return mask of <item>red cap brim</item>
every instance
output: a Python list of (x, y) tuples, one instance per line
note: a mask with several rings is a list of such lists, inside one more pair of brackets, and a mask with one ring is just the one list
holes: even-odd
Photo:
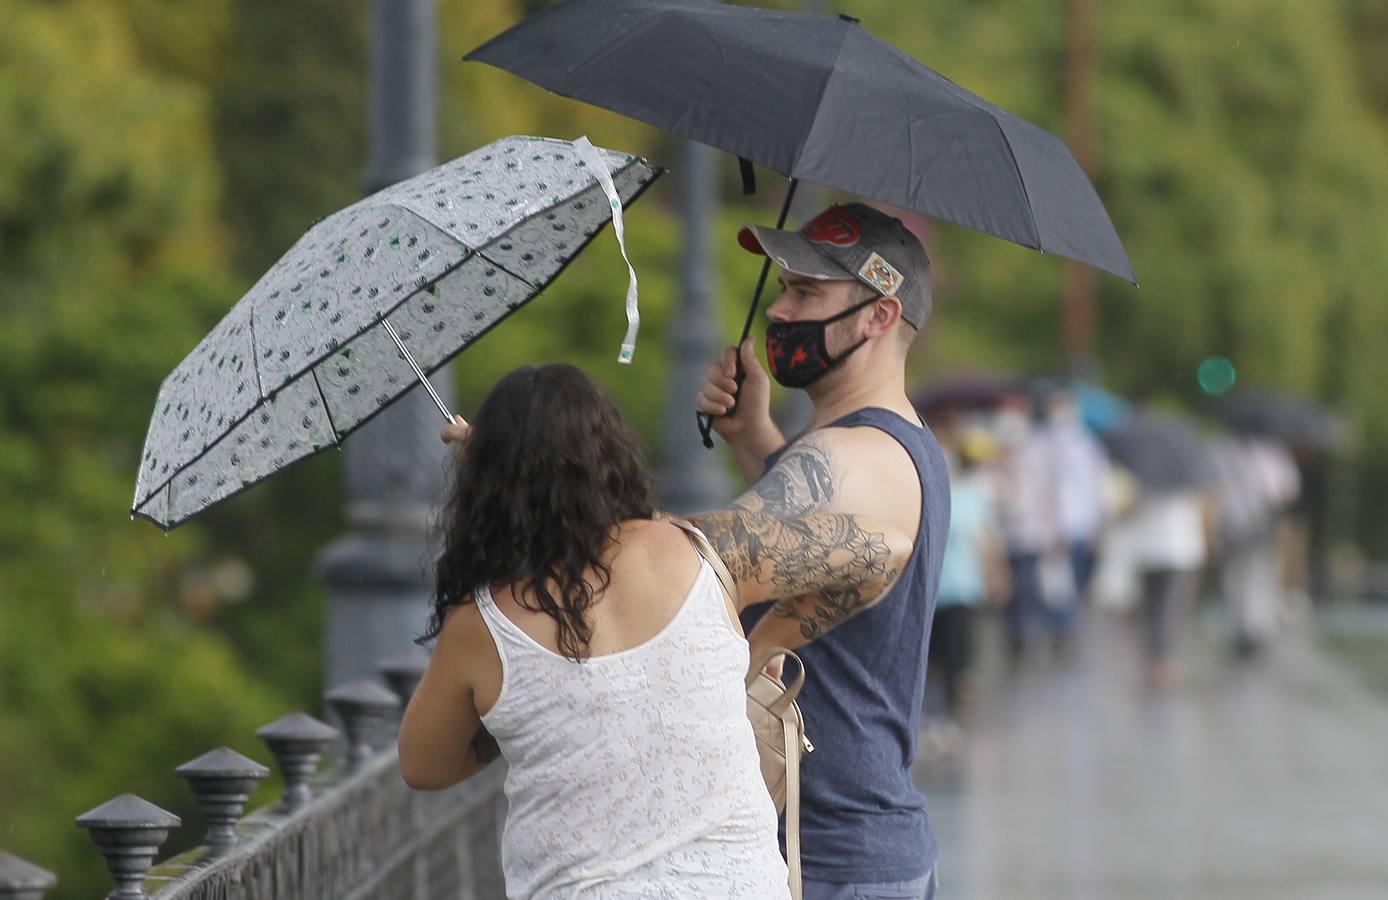
[(743, 226), (739, 231), (737, 235), (737, 239), (740, 246), (748, 252), (763, 256), (767, 255), (765, 250), (756, 234), (754, 229), (750, 226)]

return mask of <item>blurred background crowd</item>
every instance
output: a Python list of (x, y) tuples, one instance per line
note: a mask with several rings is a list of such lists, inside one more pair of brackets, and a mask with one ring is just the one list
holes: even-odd
[(977, 695), (975, 660), (979, 627), (995, 628), (1010, 673), (1020, 672), (1028, 656), (1066, 662), (1087, 616), (1131, 618), (1134, 659), (1148, 688), (1164, 691), (1177, 685), (1180, 633), (1202, 608), (1218, 606), (1232, 660), (1249, 663), (1262, 656), (1284, 623), (1304, 620), (1312, 613), (1312, 598), (1330, 594), (1325, 583), (1311, 581), (1313, 569), (1303, 471), (1317, 474), (1344, 439), (1341, 419), (1307, 400), (1252, 389), (1221, 396), (1205, 405), (1200, 419), (1151, 408), (1144, 394), (1130, 402), (1087, 383), (1042, 378), (968, 379), (947, 382), (918, 395), (917, 406), (940, 436), (951, 465), (952, 519), (930, 652), (933, 724), (928, 735), (934, 750), (957, 749), (961, 722)]

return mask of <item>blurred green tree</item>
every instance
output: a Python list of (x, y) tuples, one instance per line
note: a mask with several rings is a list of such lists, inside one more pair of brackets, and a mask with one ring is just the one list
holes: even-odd
[[(63, 2), (6, 4), (0, 42), (0, 279), (5, 322), (0, 345), (0, 566), (0, 801), (7, 846), (62, 873), (61, 897), (96, 897), (109, 883), (103, 865), (71, 818), (120, 791), (133, 790), (188, 817), (196, 830), (195, 806), (170, 767), (221, 743), (243, 744), (255, 728), (283, 710), (283, 700), (233, 656), (223, 638), (191, 624), (199, 607), (186, 577), (190, 564), (209, 551), (197, 526), (170, 542), (124, 515), (151, 401), (162, 377), (220, 313), (228, 285), (219, 203), (222, 179), (212, 151), (209, 95), (193, 76), (177, 72), (202, 56), (160, 62), (164, 50), (187, 53), (190, 46), (165, 29), (188, 29), (191, 41), (215, 38), (215, 3), (202, 4), (210, 16), (157, 18), (151, 3)], [(197, 839), (195, 829), (174, 838), (181, 845)]]

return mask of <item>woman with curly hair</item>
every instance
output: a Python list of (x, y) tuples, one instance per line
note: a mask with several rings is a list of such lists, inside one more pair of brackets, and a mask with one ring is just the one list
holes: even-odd
[(509, 803), (501, 848), (509, 898), (788, 898), (787, 870), (778, 848), (776, 811), (762, 781), (743, 688), (750, 655), (738, 618), (740, 607), (775, 598), (788, 605), (842, 602), (845, 596), (864, 608), (892, 583), (911, 550), (908, 536), (853, 515), (824, 514), (787, 519), (735, 509), (697, 517), (738, 581), (740, 597), (729, 598), (684, 531), (657, 513), (653, 479), (637, 438), (603, 389), (572, 365), (521, 368), (502, 379), (484, 400), (470, 427), (460, 419), (443, 431), (456, 452), (451, 493), (441, 519), (444, 549), (437, 563), (432, 620), (422, 640), (437, 640), (431, 662), (405, 714), (399, 738), (401, 776), (415, 789), (441, 789), (465, 780), (488, 764), (487, 733), (508, 763), (505, 790)]

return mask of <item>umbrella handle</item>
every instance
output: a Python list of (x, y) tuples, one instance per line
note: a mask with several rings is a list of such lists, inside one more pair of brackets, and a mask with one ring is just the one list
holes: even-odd
[[(735, 346), (740, 349), (742, 343), (749, 336), (762, 293), (769, 274), (771, 260), (769, 256), (764, 258), (760, 275), (753, 295), (753, 299), (746, 318), (740, 339)], [(713, 449), (712, 430), (713, 416), (700, 412), (696, 412), (696, 419), (704, 448)], [(776, 225), (778, 230), (783, 228), (799, 182), (793, 176), (788, 183), (788, 188)], [(739, 390), (746, 374), (742, 368), (740, 352), (735, 354), (737, 369), (735, 379)], [(722, 415), (731, 416), (735, 414), (737, 406), (735, 393), (733, 405)]]
[(390, 336), (427, 391), (446, 420), (451, 423), (453, 421), (453, 417), (423, 372), (399, 337), (388, 319), (382, 318), (382, 323)]
[[(713, 422), (714, 416), (701, 412), (696, 412), (696, 418), (703, 445), (707, 449), (713, 449), (715, 445), (712, 438)], [(736, 364), (737, 369), (735, 377), (735, 382), (739, 392), (745, 376), (739, 355)], [(733, 416), (737, 409), (735, 392), (733, 405), (722, 415), (727, 416)]]

